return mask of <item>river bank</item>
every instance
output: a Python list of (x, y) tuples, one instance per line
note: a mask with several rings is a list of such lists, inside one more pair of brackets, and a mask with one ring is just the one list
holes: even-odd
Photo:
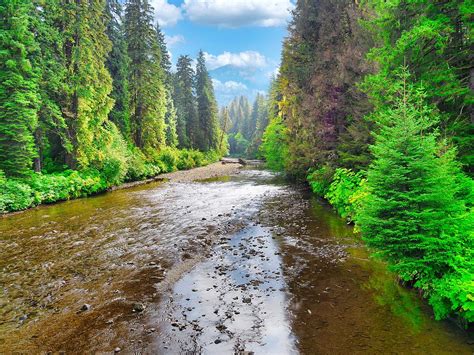
[[(108, 187), (100, 183), (99, 175), (94, 178), (79, 182), (85, 186), (89, 183), (92, 187), (91, 190), (82, 194), (72, 197), (68, 194), (62, 197), (51, 197), (45, 202), (33, 202), (39, 197), (20, 197), (24, 200), (31, 200), (22, 207), (18, 207), (19, 210), (14, 210), (9, 212), (1, 208), (2, 204), (7, 204), (0, 195), (0, 219), (4, 216), (21, 213), (30, 209), (58, 203), (79, 198), (84, 198), (96, 195), (119, 190), (127, 189), (156, 182), (168, 180), (173, 181), (190, 181), (217, 177), (232, 174), (242, 167), (240, 163), (226, 164), (220, 161), (218, 162), (212, 162), (204, 166), (189, 169), (179, 170), (168, 173), (163, 173), (147, 179), (128, 182)], [(27, 189), (29, 186), (25, 185), (20, 190), (20, 194), (24, 192), (26, 186)], [(52, 190), (57, 188), (54, 183), (49, 188)], [(37, 194), (33, 189), (28, 194)], [(67, 184), (67, 180), (61, 182)], [(2, 191), (2, 193), (7, 193), (7, 191)], [(14, 188), (18, 189), (18, 185)]]
[(0, 299), (0, 352), (8, 353), (16, 351), (36, 353), (50, 351), (119, 353), (182, 353), (187, 351), (233, 353), (237, 351), (274, 352), (276, 345), (285, 353), (321, 354), (366, 353), (448, 353), (471, 354), (473, 350), (462, 332), (445, 322), (434, 322), (429, 311), (411, 292), (400, 287), (384, 265), (369, 258), (368, 252), (349, 226), (321, 201), (313, 197), (305, 187), (288, 185), (281, 178), (263, 170), (241, 169), (229, 176), (213, 177), (194, 182), (175, 181), (171, 183), (158, 182), (88, 198), (28, 211), (20, 215), (6, 217), (0, 227), (0, 281), (4, 287)]

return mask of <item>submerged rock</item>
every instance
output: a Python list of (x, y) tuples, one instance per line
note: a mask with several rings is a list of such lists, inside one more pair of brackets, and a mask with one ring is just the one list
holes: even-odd
[(133, 312), (138, 312), (136, 313), (143, 312), (145, 310), (146, 306), (144, 304), (140, 303), (134, 303), (133, 306)]

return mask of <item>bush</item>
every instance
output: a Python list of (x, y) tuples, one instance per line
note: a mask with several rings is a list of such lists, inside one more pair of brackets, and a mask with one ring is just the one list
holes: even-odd
[(34, 198), (33, 191), (28, 185), (23, 183), (18, 180), (8, 180), (4, 178), (3, 171), (0, 177), (0, 212), (3, 213), (14, 211), (23, 210), (28, 208), (33, 205), (35, 200)]
[(356, 216), (355, 196), (359, 197), (363, 186), (363, 173), (361, 172), (355, 173), (348, 169), (340, 168), (335, 171), (333, 179), (329, 187), (325, 197), (343, 218), (345, 218), (349, 221), (355, 220)]
[(267, 167), (275, 171), (283, 171), (289, 156), (287, 138), (287, 129), (279, 116), (270, 121), (270, 123), (267, 127), (263, 136), (261, 148), (262, 154), (265, 158)]
[(326, 165), (321, 168), (311, 171), (309, 175), (307, 176), (307, 180), (313, 192), (319, 196), (324, 197), (328, 191), (332, 181), (334, 174), (334, 170), (330, 165)]

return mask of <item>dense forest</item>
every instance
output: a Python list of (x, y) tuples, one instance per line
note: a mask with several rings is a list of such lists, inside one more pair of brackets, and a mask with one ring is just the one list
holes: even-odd
[(189, 56), (180, 56), (174, 73), (163, 33), (154, 19), (153, 10), (148, 0), (128, 0), (123, 7), (119, 0), (70, 1), (52, 0), (27, 1), (7, 0), (0, 3), (0, 188), (0, 211), (5, 212), (24, 209), (34, 205), (93, 194), (125, 181), (138, 180), (179, 169), (187, 169), (215, 161), (227, 151), (227, 140), (219, 124), (219, 114), (212, 82), (206, 66), (203, 52), (199, 53), (195, 66)]
[(272, 87), (269, 108), (271, 121), (264, 135), (263, 152), (271, 168), (284, 171), (295, 178), (306, 178), (315, 193), (327, 199), (341, 216), (354, 223), (368, 246), (373, 248), (375, 255), (387, 261), (404, 284), (417, 288), (432, 306), (437, 319), (455, 315), (466, 322), (474, 322), (474, 229), (473, 202), (474, 137), (472, 44), (474, 7), (470, 1), (401, 1), (388, 2), (376, 0), (313, 1), (301, 0), (297, 3), (283, 48), (280, 74)]
[(231, 102), (229, 106), (222, 108), (220, 114), (221, 127), (223, 127), (228, 136), (229, 150), (231, 156), (255, 158), (260, 157), (260, 153), (259, 148), (261, 144), (264, 131), (268, 124), (268, 100), (265, 95), (258, 93), (252, 106), (247, 97), (243, 96), (237, 97)]

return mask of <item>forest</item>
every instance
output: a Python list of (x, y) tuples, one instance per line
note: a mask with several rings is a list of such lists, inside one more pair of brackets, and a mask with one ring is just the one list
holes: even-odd
[(270, 168), (283, 171), (293, 178), (307, 180), (314, 193), (328, 200), (342, 217), (353, 223), (375, 255), (387, 261), (405, 285), (416, 288), (430, 303), (438, 320), (455, 315), (467, 323), (474, 321), (474, 215), (472, 209), (474, 201), (472, 176), (474, 167), (473, 54), (472, 50), (474, 6), (471, 1), (399, 1), (389, 2), (376, 0), (356, 1), (301, 1), (297, 3), (283, 47), (280, 74), (272, 86), (269, 108), (271, 120), (264, 134), (262, 150)]
[[(0, 270), (0, 347), (16, 352), (55, 351), (158, 353), (260, 353), (352, 353), (357, 345), (361, 352), (436, 352), (452, 346), (452, 352), (472, 351), (474, 340), (474, 4), (472, 0), (290, 0), (254, 1), (50, 0), (0, 0)], [(227, 43), (263, 45), (267, 36), (283, 33), (277, 71), (269, 70), (272, 59), (255, 60), (255, 51), (208, 53), (206, 48), (173, 56), (166, 26), (160, 26), (156, 13), (179, 10), (180, 29), (209, 36), (211, 42), (227, 42), (224, 36), (242, 36)], [(289, 6), (283, 18), (257, 19), (258, 11), (276, 12), (283, 2)], [(243, 89), (223, 104), (217, 86)], [(220, 69), (247, 83), (217, 80), (212, 71)], [(268, 82), (267, 93), (254, 86), (262, 72)], [(224, 23), (217, 11), (228, 5), (230, 20)]]
[(229, 150), (225, 128), (219, 126), (219, 109), (216, 102), (213, 85), (201, 50), (195, 64), (189, 55), (179, 56), (174, 72), (163, 33), (153, 17), (153, 9), (148, 1), (134, 0), (127, 2), (125, 7), (117, 0), (78, 2), (56, 0), (20, 1), (3, 1), (0, 7), (1, 28), (0, 99), (0, 184), (2, 192), (0, 196), (0, 212), (20, 210), (40, 204), (95, 194), (126, 181), (140, 180), (178, 169), (188, 169), (216, 161)]

